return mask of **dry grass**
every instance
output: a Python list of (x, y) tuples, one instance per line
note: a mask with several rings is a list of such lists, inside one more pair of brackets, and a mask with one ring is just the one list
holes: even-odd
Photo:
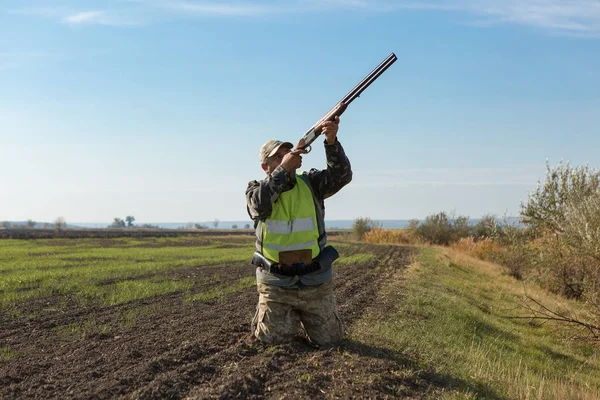
[(468, 237), (466, 238), (461, 238), (458, 242), (454, 243), (450, 246), (452, 249), (486, 261), (498, 260), (502, 258), (506, 251), (506, 249), (502, 248), (498, 243), (489, 238), (485, 238), (476, 242), (473, 237)]
[(365, 233), (363, 237), (363, 241), (370, 243), (402, 244), (406, 245), (415, 244), (421, 244), (421, 242), (417, 236), (411, 231), (404, 229), (389, 229), (375, 228), (370, 231)]

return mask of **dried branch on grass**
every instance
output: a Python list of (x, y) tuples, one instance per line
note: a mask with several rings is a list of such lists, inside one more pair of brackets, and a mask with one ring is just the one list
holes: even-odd
[(593, 339), (600, 339), (600, 325), (588, 322), (579, 316), (573, 311), (553, 309), (545, 305), (531, 296), (526, 294), (522, 300), (521, 307), (525, 309), (531, 314), (527, 316), (509, 316), (508, 318), (514, 319), (541, 320), (544, 322), (548, 322), (552, 321), (580, 327), (588, 332)]

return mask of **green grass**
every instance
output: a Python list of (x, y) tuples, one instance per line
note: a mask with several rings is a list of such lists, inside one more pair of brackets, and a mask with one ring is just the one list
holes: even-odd
[(313, 375), (309, 374), (310, 373), (305, 373), (297, 378), (298, 382), (310, 382), (314, 379)]
[(115, 305), (129, 302), (163, 294), (179, 291), (188, 291), (193, 285), (192, 280), (166, 281), (159, 281), (152, 279), (145, 279), (141, 280), (132, 280), (120, 281), (116, 283), (109, 288), (102, 288), (102, 290), (97, 290), (96, 293), (101, 293), (98, 296), (103, 298), (105, 304), (110, 305)]
[(112, 333), (115, 329), (115, 326), (109, 323), (101, 323), (93, 319), (89, 319), (83, 322), (79, 322), (66, 325), (55, 328), (55, 331), (59, 338), (69, 341), (76, 340), (80, 340), (92, 337), (96, 335), (104, 335)]
[(228, 285), (222, 285), (211, 289), (207, 291), (197, 293), (192, 295), (188, 295), (186, 298), (187, 301), (208, 301), (214, 299), (222, 299), (226, 296), (230, 294), (256, 285), (256, 280), (254, 276), (249, 277), (245, 277), (238, 280), (235, 284), (227, 286)]
[(17, 357), (17, 352), (12, 349), (9, 347), (0, 347), (0, 362), (6, 362), (11, 360)]
[[(87, 304), (91, 301), (99, 301), (107, 305), (114, 305), (172, 292), (189, 290), (194, 282), (190, 279), (164, 279), (166, 275), (182, 269), (214, 265), (248, 263), (253, 253), (252, 239), (248, 238), (248, 243), (230, 243), (225, 240), (207, 239), (192, 241), (188, 238), (164, 238), (154, 239), (120, 238), (108, 240), (87, 239), (9, 240), (0, 240), (0, 309), (10, 309), (26, 300), (55, 295), (70, 295), (74, 301)], [(147, 247), (151, 245), (160, 247)]]
[[(600, 379), (599, 350), (590, 343), (562, 340), (555, 327), (530, 323), (525, 319), (513, 319), (508, 317), (525, 315), (525, 311), (517, 306), (524, 287), (511, 278), (502, 274), (500, 267), (469, 259), (450, 252), (446, 255), (436, 248), (422, 248), (417, 261), (401, 279), (393, 279), (381, 294), (394, 306), (384, 323), (369, 320), (374, 316), (366, 316), (364, 321), (356, 324), (352, 336), (356, 339), (388, 348), (415, 362), (420, 367), (446, 379), (445, 385), (453, 388), (449, 391), (433, 391), (430, 398), (491, 398), (600, 399)], [(549, 295), (531, 288), (527, 291), (543, 297), (543, 301), (552, 301)]]

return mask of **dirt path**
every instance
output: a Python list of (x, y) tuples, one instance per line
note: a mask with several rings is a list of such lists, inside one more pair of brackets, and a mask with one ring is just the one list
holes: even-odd
[[(17, 351), (18, 357), (0, 363), (0, 398), (317, 398), (375, 398), (399, 396), (418, 397), (436, 382), (435, 376), (402, 374), (402, 369), (415, 367), (411, 363), (385, 350), (347, 339), (333, 349), (317, 350), (310, 347), (299, 338), (289, 345), (265, 346), (254, 340), (249, 333), (249, 324), (258, 297), (253, 287), (231, 294), (224, 299), (205, 302), (183, 302), (181, 292), (114, 307), (71, 307), (65, 313), (52, 310), (52, 301), (33, 303), (32, 318), (15, 320), (6, 315), (0, 315), (0, 347), (9, 346)], [(343, 266), (335, 269), (336, 294), (342, 318), (349, 330), (366, 310), (384, 315), (389, 305), (378, 298), (378, 291), (386, 278), (401, 271), (409, 262), (410, 249), (390, 246), (370, 246), (369, 250), (377, 254), (377, 260), (369, 263)], [(225, 284), (253, 274), (253, 269), (246, 265), (226, 266), (232, 271), (225, 276), (220, 267), (199, 268), (188, 273), (213, 275), (219, 269)]]

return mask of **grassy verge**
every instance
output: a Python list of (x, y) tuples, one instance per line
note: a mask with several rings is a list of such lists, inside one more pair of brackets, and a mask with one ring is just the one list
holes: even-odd
[[(566, 339), (552, 326), (543, 325), (524, 319), (508, 318), (514, 316), (525, 316), (526, 312), (518, 304), (525, 291), (523, 285), (505, 275), (499, 266), (470, 258), (448, 250), (424, 247), (409, 271), (402, 274), (402, 279), (392, 279), (381, 295), (391, 309), (382, 321), (381, 316), (368, 315), (349, 333), (357, 340), (390, 349), (445, 380), (430, 392), (430, 398), (491, 398), (600, 399), (600, 350), (588, 342)], [(556, 298), (534, 288), (527, 288), (527, 293), (545, 302), (557, 302)], [(563, 299), (563, 306), (570, 307)]]

